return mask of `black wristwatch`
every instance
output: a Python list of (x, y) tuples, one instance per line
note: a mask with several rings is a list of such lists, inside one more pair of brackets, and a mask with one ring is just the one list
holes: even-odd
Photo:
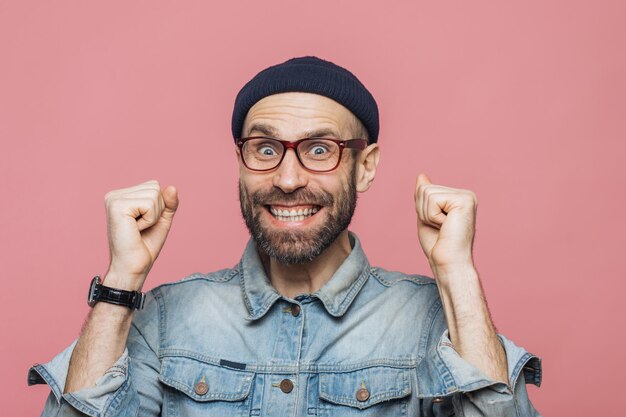
[(145, 294), (138, 291), (128, 291), (116, 289), (102, 285), (99, 275), (96, 275), (92, 280), (90, 285), (88, 297), (88, 306), (93, 307), (97, 302), (101, 301), (118, 305), (125, 306), (131, 309), (142, 309), (145, 301)]

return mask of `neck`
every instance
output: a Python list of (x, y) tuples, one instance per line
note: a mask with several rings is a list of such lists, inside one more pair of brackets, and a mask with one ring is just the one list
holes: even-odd
[(329, 280), (351, 252), (351, 247), (348, 232), (346, 228), (335, 240), (332, 244), (317, 257), (310, 262), (303, 264), (288, 265), (280, 263), (275, 259), (264, 254), (260, 254), (266, 273), (275, 289), (282, 295), (288, 298), (294, 298), (298, 295), (303, 294), (310, 294), (316, 292)]

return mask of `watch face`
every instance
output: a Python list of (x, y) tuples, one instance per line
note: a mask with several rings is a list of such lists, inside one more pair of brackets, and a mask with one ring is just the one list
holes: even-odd
[(92, 280), (89, 288), (88, 299), (88, 306), (93, 307), (98, 299), (96, 299), (97, 295), (97, 288), (100, 283), (100, 278), (99, 276), (95, 276)]

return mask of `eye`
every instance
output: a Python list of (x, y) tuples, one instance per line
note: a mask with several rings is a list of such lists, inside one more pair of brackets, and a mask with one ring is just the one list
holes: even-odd
[(333, 151), (333, 142), (328, 142), (321, 140), (316, 140), (314, 141), (308, 141), (304, 142), (301, 146), (301, 150), (306, 154), (312, 156), (321, 156)]
[(279, 156), (282, 152), (280, 143), (276, 141), (263, 138), (258, 139), (254, 139), (248, 142), (250, 149), (255, 157), (260, 158), (273, 158)]
[(275, 150), (275, 149), (270, 146), (265, 145), (258, 148), (258, 153), (259, 153), (265, 156), (273, 156), (277, 154)]
[(327, 152), (328, 152), (328, 150), (325, 146), (321, 145), (315, 145), (314, 147), (313, 145), (309, 151), (309, 152), (314, 155), (321, 155)]

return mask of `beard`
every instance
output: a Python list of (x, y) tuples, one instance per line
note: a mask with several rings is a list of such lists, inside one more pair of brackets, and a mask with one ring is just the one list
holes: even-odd
[[(353, 170), (347, 182), (337, 197), (326, 191), (315, 192), (304, 187), (287, 194), (275, 187), (268, 191), (249, 192), (240, 181), (239, 188), (241, 211), (247, 227), (258, 248), (266, 254), (281, 263), (290, 265), (307, 263), (313, 260), (332, 244), (343, 231), (349, 226), (356, 207), (357, 196), (355, 170)], [(261, 224), (261, 217), (267, 206), (275, 203), (287, 204), (291, 203), (316, 205), (323, 207), (327, 220), (323, 225), (307, 230), (274, 230)]]

